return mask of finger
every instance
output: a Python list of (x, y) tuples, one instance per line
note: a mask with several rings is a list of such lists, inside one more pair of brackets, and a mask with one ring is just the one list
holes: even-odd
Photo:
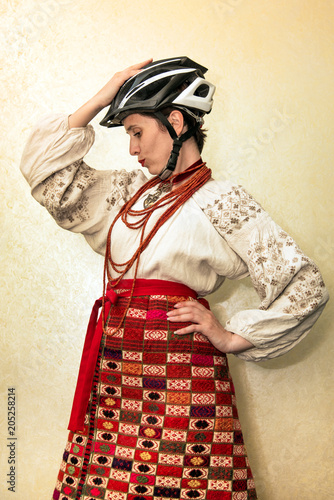
[(182, 302), (175, 304), (174, 308), (167, 312), (167, 316), (174, 316), (180, 314), (178, 313), (192, 312), (196, 312), (203, 313), (203, 311), (200, 307), (194, 306), (192, 302), (188, 301), (184, 302)]
[(185, 322), (187, 321), (195, 323), (202, 323), (205, 319), (205, 317), (199, 311), (191, 310), (185, 308), (181, 310), (173, 311), (173, 313), (169, 315), (167, 315), (167, 320), (174, 321), (180, 321)]
[(186, 301), (182, 301), (178, 302), (174, 305), (174, 308), (177, 308), (185, 306), (196, 307), (197, 307), (197, 305), (201, 306), (202, 305), (195, 301), (191, 301), (190, 300)]
[(131, 66), (130, 66), (129, 70), (130, 68), (133, 69), (139, 69), (148, 64), (152, 62), (153, 60), (153, 58), (150, 58), (146, 60)]
[(204, 319), (205, 321), (206, 316), (202, 311), (192, 308), (188, 307), (184, 307), (179, 309), (170, 311), (167, 314), (167, 320), (174, 321), (189, 321), (198, 323), (203, 322)]
[(198, 330), (199, 332), (198, 325), (194, 324), (192, 324), (188, 326), (181, 329), (175, 330), (173, 333), (177, 335), (184, 335), (197, 332)]
[(189, 307), (193, 309), (195, 309), (202, 312), (206, 312), (207, 310), (203, 305), (196, 301), (182, 301), (184, 302), (179, 302), (174, 305), (175, 310), (176, 309), (179, 309), (183, 307)]
[(128, 67), (123, 70), (116, 73), (115, 74), (112, 80), (114, 79), (119, 82), (120, 87), (125, 81), (139, 73), (145, 65), (146, 65), (153, 61), (153, 59), (151, 58), (146, 60)]
[(167, 321), (174, 322), (194, 322), (194, 320), (192, 316), (190, 315), (182, 315), (175, 317), (167, 318)]
[(125, 75), (129, 78), (137, 74), (148, 64), (153, 61), (153, 59), (149, 59), (147, 60), (142, 62), (131, 66), (123, 70), (124, 71), (119, 73)]

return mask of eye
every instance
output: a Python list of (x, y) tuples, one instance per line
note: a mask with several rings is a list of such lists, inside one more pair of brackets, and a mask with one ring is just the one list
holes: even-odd
[(141, 136), (141, 132), (136, 132), (135, 134), (134, 132), (134, 137), (140, 137)]

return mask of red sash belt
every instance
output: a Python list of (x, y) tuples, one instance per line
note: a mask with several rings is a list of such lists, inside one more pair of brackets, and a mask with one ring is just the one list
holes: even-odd
[[(103, 332), (102, 318), (102, 314), (98, 317), (99, 310), (102, 305), (102, 296), (94, 304), (89, 321), (80, 365), (78, 378), (72, 408), (68, 429), (74, 432), (84, 430), (84, 419), (88, 404), (97, 360)], [(133, 296), (154, 295), (176, 295), (197, 298), (197, 293), (185, 285), (169, 281), (159, 280), (136, 279)], [(107, 319), (111, 306), (117, 302), (118, 297), (130, 297), (133, 280), (121, 280), (117, 287), (112, 289), (108, 287), (105, 298), (104, 314)], [(113, 290), (119, 290), (117, 293)]]

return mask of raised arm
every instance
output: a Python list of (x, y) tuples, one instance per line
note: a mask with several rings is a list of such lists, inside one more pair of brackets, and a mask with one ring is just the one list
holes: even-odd
[(69, 128), (77, 128), (86, 127), (91, 120), (104, 108), (109, 105), (116, 95), (118, 91), (125, 81), (139, 72), (146, 65), (150, 63), (152, 59), (147, 60), (131, 66), (119, 72), (115, 73), (113, 77), (108, 82), (98, 93), (82, 106), (69, 117)]
[(129, 172), (123, 169), (111, 170), (96, 170), (90, 167), (83, 161), (94, 141), (94, 129), (89, 123), (101, 109), (110, 104), (122, 84), (130, 77), (138, 73), (143, 66), (152, 60), (147, 60), (115, 74), (111, 79), (97, 94), (70, 116), (55, 114), (44, 117), (35, 126), (24, 149), (20, 169), (30, 185), (32, 194), (37, 201), (47, 209), (60, 226), (71, 231), (83, 233), (90, 245), (98, 252), (103, 254), (109, 225), (120, 208), (147, 179), (141, 170), (137, 170)]

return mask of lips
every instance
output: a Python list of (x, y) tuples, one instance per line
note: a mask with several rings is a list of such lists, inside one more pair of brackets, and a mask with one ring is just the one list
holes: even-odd
[(143, 167), (144, 167), (145, 161), (145, 159), (141, 159), (143, 160), (138, 160), (138, 161), (142, 166)]

